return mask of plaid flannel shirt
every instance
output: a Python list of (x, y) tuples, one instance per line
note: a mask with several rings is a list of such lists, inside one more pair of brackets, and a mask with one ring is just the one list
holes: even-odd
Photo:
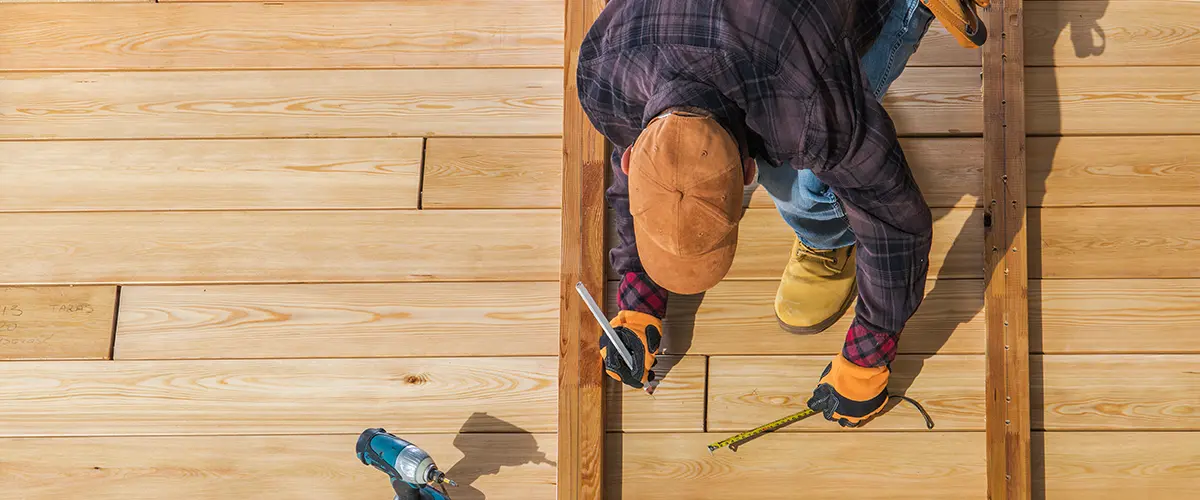
[(668, 294), (646, 275), (638, 257), (629, 208), (627, 178), (620, 169), (620, 156), (654, 115), (672, 106), (692, 106), (712, 111), (720, 122), (743, 125), (750, 154), (786, 168), (809, 168), (836, 192), (858, 242), (857, 269), (859, 293), (855, 317), (842, 351), (847, 358), (860, 366), (881, 366), (894, 359), (899, 333), (923, 300), (932, 230), (932, 217), (906, 163), (891, 119), (873, 95), (858, 62), (886, 20), (891, 0), (611, 0), (580, 45), (577, 75), (579, 98), (593, 125), (616, 146), (611, 161), (615, 178), (606, 195), (614, 212), (620, 240), (609, 257), (620, 278), (618, 308), (648, 313), (664, 319)]

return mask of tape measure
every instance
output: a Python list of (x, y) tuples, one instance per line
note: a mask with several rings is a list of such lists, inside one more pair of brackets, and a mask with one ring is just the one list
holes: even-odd
[(731, 451), (736, 452), (740, 445), (759, 436), (818, 413), (815, 409), (807, 409), (806, 410), (790, 415), (745, 432), (738, 434), (726, 439), (708, 445), (708, 449), (711, 454), (720, 448), (728, 446)]

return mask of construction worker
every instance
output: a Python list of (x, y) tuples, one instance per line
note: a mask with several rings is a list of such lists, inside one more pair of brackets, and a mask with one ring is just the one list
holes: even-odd
[[(856, 314), (842, 349), (820, 375), (807, 405), (843, 426), (856, 426), (882, 410), (899, 333), (923, 300), (932, 232), (931, 213), (911, 174), (893, 124), (880, 102), (925, 35), (935, 14), (916, 0), (610, 0), (582, 42), (576, 75), (580, 101), (592, 124), (615, 146), (611, 160), (614, 177), (607, 194), (620, 237), (609, 258), (621, 278), (617, 298), (619, 313), (610, 321), (634, 357), (636, 366), (626, 367), (605, 336), (600, 339), (607, 375), (635, 388), (652, 382), (669, 292), (692, 295), (710, 289), (725, 276), (734, 257), (743, 207), (743, 188), (758, 179), (795, 235), (773, 306), (782, 329), (803, 335), (821, 332), (840, 319), (857, 296)], [(956, 35), (968, 47), (970, 38)]]

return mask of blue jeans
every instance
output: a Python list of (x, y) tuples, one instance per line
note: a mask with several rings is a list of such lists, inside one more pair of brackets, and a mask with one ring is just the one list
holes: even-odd
[[(816, 249), (835, 249), (855, 244), (855, 238), (843, 209), (831, 189), (823, 183), (808, 169), (796, 169), (788, 167), (776, 167), (762, 159), (758, 159), (758, 181), (769, 193), (783, 218), (806, 246)], [(877, 39), (862, 59), (861, 63), (876, 99), (881, 100), (889, 87), (902, 72), (908, 60), (915, 51), (933, 19), (932, 13), (917, 0), (893, 0), (894, 5)]]

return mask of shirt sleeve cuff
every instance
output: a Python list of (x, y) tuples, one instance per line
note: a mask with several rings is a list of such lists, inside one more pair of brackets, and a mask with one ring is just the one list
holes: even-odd
[(876, 331), (856, 321), (850, 327), (846, 337), (842, 353), (845, 358), (854, 364), (863, 367), (878, 367), (886, 365), (894, 359), (897, 353), (898, 334)]
[(649, 314), (661, 320), (666, 316), (668, 294), (666, 290), (657, 285), (643, 272), (626, 272), (618, 288), (617, 303), (619, 310), (637, 311)]

